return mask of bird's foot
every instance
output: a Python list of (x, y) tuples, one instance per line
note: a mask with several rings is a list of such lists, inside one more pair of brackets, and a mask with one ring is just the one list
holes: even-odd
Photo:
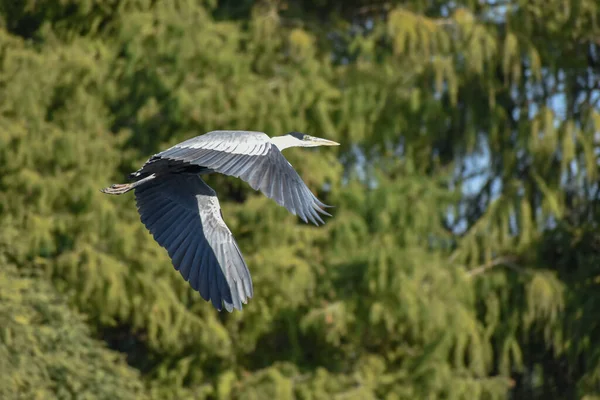
[(99, 190), (103, 193), (107, 194), (118, 195), (123, 194), (133, 189), (133, 185), (129, 183), (125, 184), (114, 184), (107, 188), (106, 188)]

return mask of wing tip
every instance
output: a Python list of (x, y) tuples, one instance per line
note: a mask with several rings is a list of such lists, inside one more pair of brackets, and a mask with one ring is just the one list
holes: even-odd
[(228, 312), (232, 314), (234, 310), (240, 311), (239, 312), (243, 311), (243, 305), (247, 305), (250, 298), (250, 296), (246, 299), (240, 300), (240, 302), (229, 302), (222, 298), (215, 301), (220, 302), (220, 306), (217, 306), (214, 299), (207, 300), (207, 302), (210, 301), (215, 309), (220, 312), (224, 309)]

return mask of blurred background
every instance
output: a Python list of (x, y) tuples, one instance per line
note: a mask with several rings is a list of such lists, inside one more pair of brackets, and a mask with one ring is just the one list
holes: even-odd
[[(0, 5), (0, 398), (5, 399), (553, 399), (600, 399), (600, 221), (598, 164), (600, 140), (600, 4), (597, 0), (408, 0), (404, 1), (200, 0), (1, 0)], [(238, 179), (213, 175), (207, 180), (219, 194), (225, 219), (239, 242), (254, 278), (255, 296), (241, 312), (218, 313), (183, 281), (164, 251), (140, 223), (132, 195), (113, 197), (100, 194), (99, 189), (121, 181), (153, 154), (183, 140), (216, 129), (259, 130), (273, 136), (296, 130), (343, 143), (337, 148), (287, 150), (285, 154), (314, 193), (335, 208), (323, 227), (308, 225)]]

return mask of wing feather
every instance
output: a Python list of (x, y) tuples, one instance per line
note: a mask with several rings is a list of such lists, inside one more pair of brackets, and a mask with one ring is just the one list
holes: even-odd
[(167, 250), (174, 266), (193, 289), (198, 291), (203, 298), (220, 311), (223, 307), (230, 312), (235, 308), (239, 310), (253, 295), (251, 276), (240, 250), (230, 230), (223, 221), (218, 200), (215, 193), (199, 176), (190, 174), (167, 174), (158, 177), (136, 188), (135, 193), (139, 213), (142, 221), (158, 243)]

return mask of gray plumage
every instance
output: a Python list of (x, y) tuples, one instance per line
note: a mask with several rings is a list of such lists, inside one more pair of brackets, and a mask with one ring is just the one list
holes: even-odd
[(153, 156), (137, 171), (130, 175), (134, 183), (113, 185), (101, 191), (110, 194), (120, 194), (134, 190), (139, 213), (142, 221), (157, 242), (167, 250), (174, 266), (201, 296), (219, 310), (224, 306), (226, 310), (240, 309), (253, 295), (253, 286), (249, 271), (239, 248), (231, 232), (224, 222), (216, 193), (202, 180), (201, 175), (216, 172), (240, 178), (306, 222), (310, 221), (316, 225), (325, 223), (319, 214), (330, 215), (322, 208), (329, 207), (316, 198), (280, 151), (294, 146), (309, 147), (324, 145), (338, 145), (338, 143), (294, 132), (280, 137), (271, 138), (262, 132), (242, 131), (214, 131), (185, 141)]

